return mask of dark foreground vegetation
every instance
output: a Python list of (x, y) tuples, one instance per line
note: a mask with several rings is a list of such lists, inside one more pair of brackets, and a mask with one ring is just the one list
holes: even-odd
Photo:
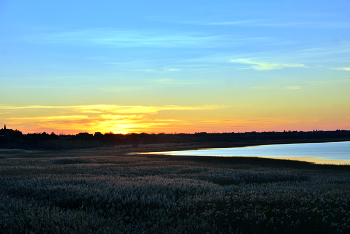
[(81, 133), (74, 135), (57, 135), (54, 133), (49, 134), (45, 132), (41, 133), (25, 134), (18, 130), (6, 129), (6, 126), (0, 130), (0, 148), (50, 150), (57, 150), (78, 149), (104, 147), (111, 147), (119, 145), (132, 144), (135, 149), (141, 145), (168, 143), (189, 143), (200, 144), (206, 147), (228, 147), (252, 145), (267, 144), (292, 143), (315, 142), (350, 141), (350, 130), (322, 131), (311, 131), (307, 132), (299, 131), (269, 132), (221, 133), (211, 133), (201, 132), (193, 134), (177, 133), (179, 134), (150, 134), (144, 133), (118, 134), (108, 133), (102, 134), (98, 132), (94, 134), (85, 133)]
[[(346, 233), (350, 233), (350, 166), (319, 165), (303, 162), (257, 158), (244, 158), (240, 157), (226, 158), (149, 155), (131, 155), (125, 154), (135, 148), (125, 145), (96, 149), (57, 151), (0, 150), (0, 233), (185, 233)], [(158, 150), (154, 147), (142, 149), (150, 151)]]

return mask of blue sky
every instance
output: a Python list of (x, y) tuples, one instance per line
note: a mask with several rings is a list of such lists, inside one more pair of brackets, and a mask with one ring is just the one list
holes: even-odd
[[(296, 129), (300, 130), (350, 128), (349, 120), (350, 56), (350, 1), (259, 1), (240, 2), (232, 1), (88, 1), (0, 1), (0, 87), (0, 118), (3, 122), (26, 131), (69, 131), (69, 127), (59, 128), (63, 116), (74, 119), (79, 114), (84, 121), (77, 128), (77, 123), (70, 123), (73, 132), (82, 130), (95, 131), (102, 123), (105, 131), (125, 132), (136, 131), (172, 132), (177, 131), (232, 131)], [(127, 105), (132, 110), (139, 106), (156, 108), (157, 112), (140, 112), (138, 117), (123, 113), (124, 118), (111, 118), (117, 114), (110, 109)], [(74, 113), (83, 106), (90, 106), (90, 111), (98, 105), (103, 107), (98, 115), (94, 112)], [(51, 120), (50, 122), (32, 123), (34, 117)]]

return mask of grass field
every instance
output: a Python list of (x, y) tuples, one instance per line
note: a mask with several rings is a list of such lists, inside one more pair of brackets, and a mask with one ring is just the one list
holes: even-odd
[[(16, 150), (0, 151), (0, 233), (185, 233), (350, 233), (350, 166), (318, 165), (304, 162), (243, 157), (227, 158), (145, 155), (127, 155), (135, 149), (128, 146), (120, 146), (112, 148), (108, 148), (62, 151), (30, 151)], [(137, 147), (137, 151), (150, 151), (169, 148), (174, 149), (176, 145), (154, 146)]]

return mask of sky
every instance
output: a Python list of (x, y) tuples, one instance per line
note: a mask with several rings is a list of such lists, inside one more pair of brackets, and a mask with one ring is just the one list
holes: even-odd
[(318, 1), (285, 0), (249, 1), (176, 0), (162, 1), (155, 0), (103, 1), (48, 1), (0, 0), (0, 126), (6, 124), (7, 128), (18, 129), (24, 133), (43, 132), (62, 134), (105, 132), (124, 133), (137, 132), (158, 133), (231, 132), (296, 130), (300, 131), (350, 129), (350, 0)]

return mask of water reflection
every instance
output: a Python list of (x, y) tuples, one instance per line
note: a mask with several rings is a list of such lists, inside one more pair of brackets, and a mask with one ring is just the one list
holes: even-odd
[(204, 149), (196, 150), (177, 151), (159, 152), (153, 152), (148, 154), (159, 154), (178, 155), (201, 156), (217, 156), (221, 157), (244, 156), (252, 156), (272, 158), (298, 160), (312, 162), (320, 164), (336, 164), (340, 165), (345, 164), (350, 164), (350, 142), (333, 142), (329, 143), (315, 143), (293, 144), (266, 145), (245, 147), (227, 148)]

